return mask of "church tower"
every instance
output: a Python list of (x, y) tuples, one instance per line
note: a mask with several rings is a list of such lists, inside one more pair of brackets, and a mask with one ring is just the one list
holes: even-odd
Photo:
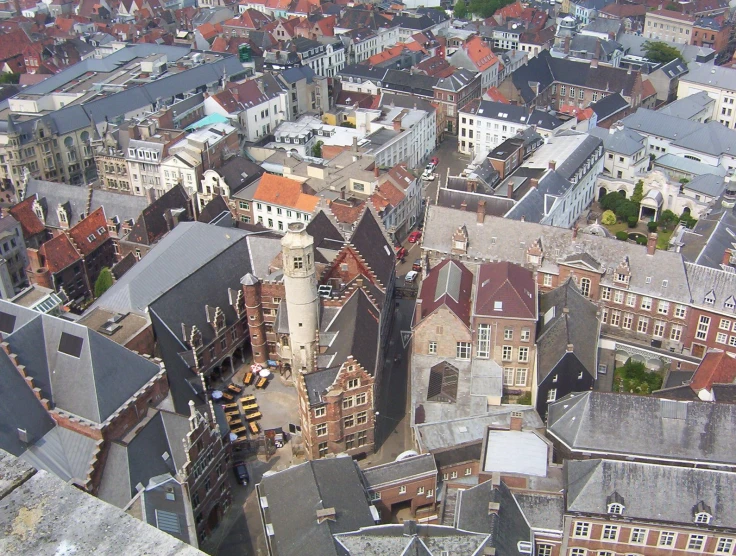
[(314, 240), (306, 231), (306, 224), (297, 222), (288, 224), (288, 231), (281, 240), (286, 304), (288, 316), (288, 324), (292, 355), (292, 369), (295, 373), (313, 371), (318, 327), (319, 303), (314, 255)]

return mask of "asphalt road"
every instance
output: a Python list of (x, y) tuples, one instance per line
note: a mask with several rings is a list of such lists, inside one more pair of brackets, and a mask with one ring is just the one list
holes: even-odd
[(438, 188), (440, 183), (444, 184), (447, 178), (449, 169), (449, 175), (459, 175), (467, 166), (470, 161), (470, 156), (461, 154), (457, 150), (457, 138), (453, 136), (448, 136), (440, 145), (432, 155), (439, 157), (439, 163), (435, 171), (437, 178), (431, 182), (425, 182), (426, 184), (423, 195), (428, 202), (434, 204), (436, 197)]

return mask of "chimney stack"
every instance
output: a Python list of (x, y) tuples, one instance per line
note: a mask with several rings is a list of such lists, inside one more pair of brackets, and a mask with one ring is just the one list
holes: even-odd
[(658, 237), (657, 233), (650, 233), (648, 237), (647, 244), (647, 255), (654, 255), (656, 250), (657, 239)]
[(536, 178), (531, 178), (530, 183), (531, 188), (537, 188), (539, 180)]
[(353, 147), (353, 152), (358, 153), (358, 140), (357, 135), (353, 137), (352, 145)]
[(466, 201), (463, 200), (460, 206), (460, 210), (465, 211), (467, 210), (467, 205)]
[(414, 320), (414, 325), (418, 324), (421, 320), (422, 316), (422, 302), (421, 298), (417, 297), (415, 305)]
[(572, 239), (573, 241), (577, 239), (578, 231), (578, 227), (579, 226), (575, 225), (572, 230)]
[(380, 170), (378, 165), (376, 164), (378, 163), (374, 163), (374, 175), (376, 178), (379, 177), (380, 173)]
[(732, 263), (730, 263), (731, 257), (731, 250), (727, 248), (724, 252), (723, 258), (722, 260), (722, 264), (728, 266)]
[(483, 224), (484, 222), (486, 211), (486, 201), (481, 199), (478, 203), (477, 214), (477, 223), (479, 224)]
[(596, 58), (593, 58), (590, 62), (590, 67), (595, 69), (596, 68), (598, 67), (598, 61), (600, 61)]
[(570, 49), (571, 37), (567, 36), (564, 39), (564, 52), (565, 54), (569, 54)]
[(513, 181), (509, 181), (507, 184), (507, 197), (510, 199), (514, 198), (513, 197)]
[(568, 353), (573, 352), (574, 348), (574, 345), (572, 344), (567, 344), (566, 350)]
[(556, 161), (552, 160), (551, 159), (548, 163), (548, 167), (549, 169), (554, 171), (556, 168)]
[(521, 412), (515, 412), (517, 411), (511, 413), (510, 424), (509, 430), (513, 431), (517, 431), (521, 432), (522, 430), (523, 417)]

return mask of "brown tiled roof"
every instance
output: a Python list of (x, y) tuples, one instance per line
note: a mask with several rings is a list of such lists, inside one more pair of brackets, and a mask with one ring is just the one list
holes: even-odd
[(473, 37), (464, 44), (463, 48), (473, 63), (477, 68), (480, 73), (491, 67), (498, 62), (498, 59), (486, 42), (479, 37)]
[(36, 194), (8, 209), (10, 213), (20, 224), (25, 238), (29, 238), (37, 234), (44, 232), (45, 227), (42, 221), (38, 218), (33, 210), (33, 203), (36, 198)]
[(284, 177), (266, 173), (261, 178), (253, 196), (254, 200), (296, 209), (309, 213), (313, 212), (319, 200), (316, 196), (306, 194), (302, 192), (302, 185), (300, 182)]
[(733, 383), (736, 379), (736, 358), (721, 350), (712, 350), (707, 353), (694, 373), (690, 387), (696, 392), (704, 389), (711, 390), (713, 384), (728, 384)]
[(103, 208), (101, 207), (91, 213), (68, 231), (69, 235), (77, 249), (83, 256), (87, 256), (94, 251), (106, 241), (110, 236), (107, 227), (107, 223)]
[(604, 7), (599, 11), (602, 13), (620, 18), (631, 17), (640, 17), (645, 15), (646, 11), (645, 5), (641, 4), (620, 4), (614, 3)]
[(81, 256), (74, 247), (68, 236), (64, 233), (61, 233), (43, 244), (39, 249), (39, 253), (45, 260), (45, 265), (51, 273), (57, 273), (77, 262), (81, 260)]
[(363, 201), (355, 202), (352, 200), (335, 200), (330, 205), (330, 209), (337, 221), (343, 224), (354, 224), (358, 219), (362, 213), (365, 204)]
[(474, 312), (478, 315), (513, 318), (536, 318), (536, 288), (533, 273), (523, 267), (507, 262), (484, 263), (478, 269), (475, 307)]
[(409, 170), (405, 163), (400, 163), (393, 167), (388, 171), (388, 175), (392, 182), (403, 190), (406, 190), (416, 178)]
[(674, 19), (681, 21), (692, 23), (695, 21), (695, 17), (672, 10), (657, 10), (647, 15), (666, 17)]
[(473, 279), (473, 274), (461, 263), (450, 259), (446, 259), (432, 269), (423, 282), (419, 298), (421, 302), (421, 310), (420, 319), (424, 318), (442, 306), (448, 307), (466, 326), (470, 325), (471, 296)]
[(398, 206), (400, 202), (404, 200), (405, 194), (395, 185), (391, 181), (387, 180), (377, 187), (370, 199), (375, 209), (380, 213), (384, 209), (390, 205), (394, 207)]

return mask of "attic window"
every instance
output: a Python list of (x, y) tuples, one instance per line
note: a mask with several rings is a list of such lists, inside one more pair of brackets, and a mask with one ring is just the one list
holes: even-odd
[(87, 236), (87, 239), (90, 243), (94, 241), (96, 236), (94, 235), (96, 234), (89, 234), (91, 235)]
[(459, 373), (458, 369), (448, 363), (444, 362), (430, 369), (430, 373), (427, 397), (428, 401), (451, 403), (455, 402), (457, 398), (457, 394)]
[(103, 227), (101, 227), (97, 229), (97, 233), (101, 235), (104, 234), (105, 230), (105, 228)]
[(615, 514), (619, 515), (623, 514), (624, 506), (620, 504), (616, 503), (613, 503), (608, 505), (607, 513), (611, 514)]
[(727, 309), (733, 310), (736, 306), (736, 301), (733, 296), (730, 296), (724, 303), (724, 307)]
[(494, 304), (494, 311), (499, 311), (503, 310), (503, 302), (501, 301), (495, 301)]
[(76, 358), (80, 358), (83, 343), (83, 339), (64, 332), (62, 332), (58, 348), (58, 351)]
[(695, 523), (705, 524), (709, 524), (713, 516), (706, 512), (700, 512), (695, 515)]
[(715, 302), (715, 295), (713, 291), (712, 290), (705, 296), (704, 301), (704, 303), (709, 305), (713, 305)]

